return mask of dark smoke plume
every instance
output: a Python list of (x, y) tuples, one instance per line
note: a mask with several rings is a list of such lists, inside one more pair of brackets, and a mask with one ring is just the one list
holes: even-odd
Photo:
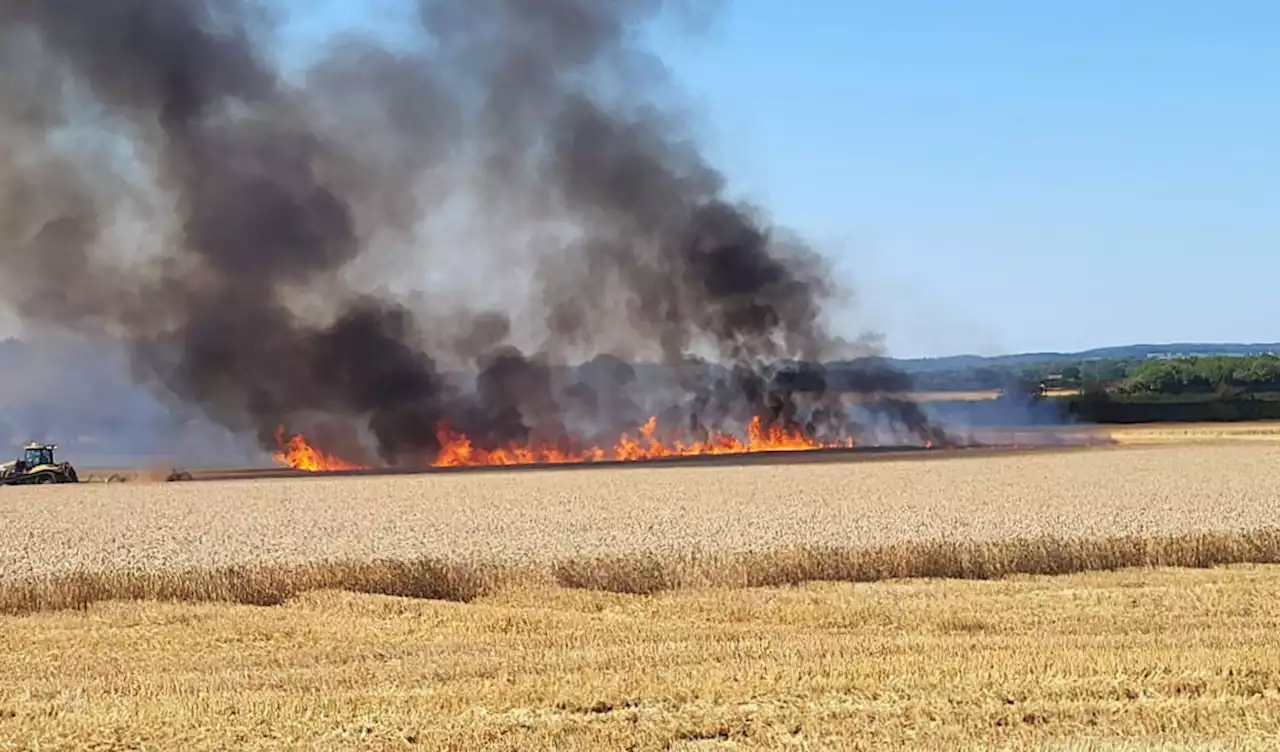
[[(7, 242), (5, 297), (26, 322), (124, 341), (139, 378), (274, 449), (278, 426), (304, 430), (343, 455), (404, 465), (431, 459), (441, 424), (466, 432), (481, 445), (609, 439), (654, 415), (694, 435), (741, 425), (752, 418), (813, 433), (848, 430), (837, 392), (819, 368), (786, 366), (828, 358), (836, 341), (822, 323), (824, 304), (843, 294), (820, 255), (727, 196), (724, 177), (700, 153), (660, 61), (638, 41), (643, 28), (665, 9), (659, 0), (421, 0), (413, 9), (421, 27), (409, 42), (393, 44), (337, 33), (302, 76), (288, 77), (280, 63), (278, 8), (241, 0), (3, 0), (0, 11), (0, 227)], [(889, 401), (893, 419), (924, 439), (940, 436), (913, 404)], [(867, 370), (854, 386), (870, 392), (897, 392), (901, 375)], [(437, 280), (410, 295), (385, 286), (417, 274)], [(639, 372), (629, 362), (646, 360), (667, 366)], [(594, 357), (583, 368), (565, 370), (574, 358)]]

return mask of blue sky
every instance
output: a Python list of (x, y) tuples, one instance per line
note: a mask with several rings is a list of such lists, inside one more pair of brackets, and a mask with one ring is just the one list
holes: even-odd
[(732, 180), (733, 191), (770, 206), (777, 220), (803, 232), (841, 264), (862, 298), (847, 325), (884, 331), (892, 354), (904, 356), (1079, 349), (1110, 344), (1199, 340), (1280, 341), (1280, 207), (1280, 65), (1280, 4), (1269, 2), (1078, 2), (1072, 3), (810, 0), (742, 0), (728, 4), (705, 37), (660, 39), (663, 55), (698, 106), (711, 154)]
[(718, 153), (740, 187), (774, 207), (779, 219), (824, 241), (860, 283), (868, 326), (879, 320), (891, 350), (902, 355), (1085, 348), (1115, 343), (1201, 340), (1280, 341), (1280, 190), (1280, 4), (1264, 2), (911, 2), (779, 2), (740, 0), (699, 43), (670, 55), (676, 73), (699, 98)]

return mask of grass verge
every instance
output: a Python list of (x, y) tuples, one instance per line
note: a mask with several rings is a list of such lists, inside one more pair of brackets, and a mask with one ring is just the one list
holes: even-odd
[(270, 606), (309, 591), (334, 590), (466, 603), (506, 587), (534, 582), (569, 588), (631, 594), (650, 594), (689, 587), (776, 587), (814, 581), (864, 582), (922, 578), (989, 580), (1015, 575), (1057, 575), (1140, 567), (1204, 568), (1222, 565), (1280, 563), (1280, 528), (1237, 532), (1199, 533), (1170, 536), (1123, 536), (1100, 539), (1031, 538), (989, 542), (947, 541), (905, 543), (875, 548), (818, 548), (709, 554), (640, 554), (587, 558), (520, 567), (433, 559), (362, 562), (342, 561), (293, 566), (245, 566), (220, 569), (164, 572), (142, 571), (87, 572), (0, 582), (0, 614), (17, 615), (53, 610), (82, 609), (95, 602), (129, 600), (233, 603)]

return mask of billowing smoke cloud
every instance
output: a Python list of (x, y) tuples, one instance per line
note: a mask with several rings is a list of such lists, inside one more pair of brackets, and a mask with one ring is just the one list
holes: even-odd
[[(324, 55), (298, 79), (281, 72), (276, 8), (241, 0), (5, 0), (0, 9), (0, 230), (6, 239), (5, 298), (25, 320), (123, 340), (141, 379), (274, 448), (277, 428), (303, 429), (343, 456), (395, 464), (422, 462), (435, 454), (441, 424), (468, 433), (478, 443), (595, 441), (660, 413), (665, 424), (696, 434), (742, 424), (752, 417), (813, 433), (849, 430), (838, 396), (819, 368), (786, 366), (831, 356), (836, 341), (823, 325), (824, 304), (843, 294), (819, 253), (727, 196), (724, 177), (701, 154), (659, 60), (640, 43), (641, 31), (665, 9), (659, 0), (420, 0), (414, 9), (422, 27), (408, 42), (335, 34)], [(893, 420), (919, 437), (940, 436), (913, 405), (891, 400)], [(900, 392), (901, 375), (867, 370), (854, 386), (867, 391)], [(437, 279), (410, 297), (391, 292), (383, 285), (418, 274)], [(648, 359), (668, 368), (638, 370), (630, 362)], [(572, 358), (592, 358), (584, 367), (565, 371)], [(351, 281), (364, 276), (378, 282), (371, 291)]]

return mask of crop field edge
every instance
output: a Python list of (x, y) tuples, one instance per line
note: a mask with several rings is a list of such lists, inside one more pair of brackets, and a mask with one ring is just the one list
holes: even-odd
[(919, 461), (950, 459), (977, 459), (1038, 453), (1130, 448), (1134, 442), (1116, 442), (1103, 434), (1086, 441), (1063, 437), (1059, 443), (989, 444), (976, 443), (934, 448), (907, 445), (762, 451), (730, 454), (659, 457), (636, 460), (605, 460), (597, 461), (396, 468), (375, 468), (311, 471), (279, 466), (268, 467), (220, 468), (178, 467), (168, 470), (129, 468), (88, 468), (80, 483), (126, 483), (177, 482), (182, 483), (268, 479), (342, 478), (556, 471), (560, 472), (618, 470), (672, 467), (754, 466), (784, 464)]
[(641, 460), (607, 460), (596, 462), (546, 463), (476, 466), (354, 469), (315, 472), (280, 466), (212, 468), (187, 465), (122, 467), (87, 466), (82, 469), (82, 483), (116, 483), (191, 482), (277, 478), (281, 479), (355, 477), (433, 474), (527, 472), (710, 466), (743, 466), (788, 463), (823, 463), (958, 459), (979, 459), (993, 456), (1097, 450), (1118, 450), (1165, 444), (1216, 444), (1243, 440), (1280, 441), (1280, 421), (1241, 421), (1237, 422), (1166, 422), (1123, 424), (1082, 423), (1045, 426), (973, 426), (972, 430), (997, 432), (1015, 438), (992, 441), (974, 441), (933, 448), (916, 445), (879, 445), (850, 448), (840, 447), (795, 451), (767, 451), (736, 454), (660, 457)]
[(663, 554), (634, 553), (521, 564), (508, 564), (428, 558), (401, 560), (334, 560), (292, 565), (243, 565), (214, 569), (85, 571), (0, 581), (0, 615), (15, 616), (58, 610), (82, 610), (94, 603), (109, 601), (219, 602), (264, 606), (278, 605), (311, 591), (334, 590), (466, 603), (508, 588), (537, 585), (647, 596), (675, 589), (785, 587), (814, 581), (861, 582), (918, 579), (994, 580), (1019, 575), (1059, 575), (1151, 567), (1206, 568), (1231, 564), (1280, 564), (1280, 528), (1268, 527), (1244, 531), (1191, 533), (1157, 536), (1129, 535), (1100, 538), (1032, 537), (981, 542), (948, 540), (917, 541), (873, 547), (818, 547), (707, 553)]

